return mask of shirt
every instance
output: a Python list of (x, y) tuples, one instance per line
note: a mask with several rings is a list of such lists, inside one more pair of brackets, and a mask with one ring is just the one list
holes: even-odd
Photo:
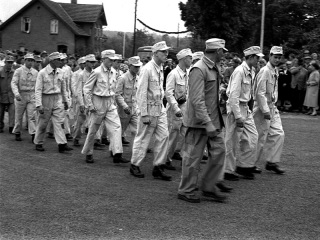
[(22, 91), (35, 93), (35, 86), (38, 73), (38, 71), (32, 68), (28, 68), (24, 65), (16, 70), (15, 71), (12, 80), (11, 84), (12, 90), (15, 96), (18, 96)]
[(228, 97), (228, 108), (230, 107), (236, 119), (240, 118), (241, 114), (239, 104), (241, 102), (247, 103), (250, 101), (252, 94), (252, 89), (253, 81), (255, 76), (255, 72), (253, 68), (251, 70), (245, 60), (241, 65), (236, 68), (232, 74), (229, 80), (229, 84), (226, 93)]
[(274, 104), (277, 102), (278, 98), (278, 78), (279, 74), (277, 69), (276, 68), (272, 66), (270, 62), (268, 62), (267, 65), (260, 69), (259, 73), (257, 75), (256, 80), (254, 83), (253, 98), (256, 102), (263, 113), (271, 112), (270, 111), (269, 104)]
[(42, 106), (42, 94), (62, 94), (62, 96), (63, 102), (67, 102), (68, 98), (67, 92), (66, 89), (66, 85), (67, 81), (62, 70), (63, 69), (58, 68), (54, 70), (49, 63), (48, 65), (39, 72), (37, 78), (35, 87), (35, 91), (36, 107), (41, 106)]
[(105, 67), (103, 63), (100, 66), (93, 70), (83, 88), (83, 91), (86, 103), (87, 103), (89, 108), (93, 106), (92, 101), (92, 95), (107, 97), (110, 97), (115, 95), (116, 82), (116, 71), (112, 66), (108, 69)]
[(160, 116), (161, 112), (166, 112), (162, 102), (164, 97), (163, 82), (164, 76), (162, 63), (159, 67), (153, 59), (147, 63), (143, 68), (139, 76), (138, 82), (137, 95), (137, 103), (138, 107), (141, 112), (141, 116)]
[[(177, 99), (187, 96), (187, 92), (188, 76), (186, 71), (183, 71), (177, 64), (177, 67), (170, 72), (167, 77), (166, 84), (166, 88), (165, 95), (166, 93), (166, 98), (169, 104), (168, 109), (169, 111), (169, 108), (173, 110), (174, 113), (176, 113), (180, 110), (181, 106), (179, 108), (179, 104), (177, 103)], [(185, 105), (185, 102), (184, 104), (181, 105)]]

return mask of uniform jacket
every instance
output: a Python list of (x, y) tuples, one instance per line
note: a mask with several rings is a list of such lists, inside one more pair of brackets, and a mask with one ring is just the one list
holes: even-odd
[(14, 95), (12, 91), (11, 84), (12, 79), (14, 72), (15, 71), (11, 68), (8, 68), (8, 66), (4, 66), (2, 70), (0, 72), (0, 103), (14, 103)]
[(79, 92), (77, 91), (80, 84), (79, 79), (79, 74), (84, 70), (80, 68), (72, 74), (71, 83), (71, 93), (73, 98), (77, 98), (78, 97), (77, 93)]
[(37, 78), (35, 87), (35, 91), (36, 107), (41, 106), (42, 106), (42, 94), (61, 94), (62, 96), (62, 101), (67, 103), (68, 99), (68, 94), (66, 90), (66, 85), (67, 81), (64, 76), (64, 72), (61, 68), (57, 68), (54, 74), (54, 69), (52, 68), (50, 64), (49, 64), (39, 72)]
[(160, 116), (161, 112), (165, 112), (165, 109), (163, 105), (164, 90), (163, 89), (163, 81), (164, 77), (163, 72), (163, 66), (157, 65), (153, 58), (143, 67), (139, 76), (138, 82), (137, 95), (136, 93), (137, 99), (137, 103), (138, 107), (141, 112), (141, 116)]
[(32, 68), (28, 69), (27, 67), (23, 65), (15, 71), (12, 80), (11, 84), (12, 90), (15, 96), (21, 95), (20, 94), (20, 92), (31, 92), (34, 96), (35, 90), (35, 86), (38, 73), (38, 71)]
[(205, 128), (206, 124), (211, 121), (215, 127), (215, 128), (220, 129), (224, 126), (222, 115), (219, 106), (219, 87), (221, 79), (219, 72), (219, 70), (214, 62), (205, 56), (195, 64), (192, 68), (190, 72), (188, 84), (188, 91), (189, 93), (187, 101), (186, 110), (186, 114), (184, 114), (183, 123), (186, 127), (201, 128)]
[(84, 70), (79, 73), (79, 77), (78, 82), (79, 84), (77, 90), (77, 103), (81, 106), (86, 106), (87, 108), (87, 105), (85, 101), (84, 95), (83, 88), (85, 84), (88, 80), (90, 75), (93, 70), (90, 72), (88, 72), (86, 68)]

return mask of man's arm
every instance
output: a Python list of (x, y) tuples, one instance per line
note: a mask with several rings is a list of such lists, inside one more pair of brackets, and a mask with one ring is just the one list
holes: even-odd
[(231, 109), (235, 117), (235, 119), (238, 119), (242, 117), (239, 105), (239, 100), (242, 88), (242, 75), (240, 71), (235, 70), (231, 76), (231, 81), (229, 82), (230, 86), (229, 104), (230, 104)]
[(43, 74), (42, 72), (38, 72), (40, 73), (38, 74), (35, 86), (35, 97), (36, 107), (38, 107), (42, 106), (42, 98), (43, 82)]
[(123, 95), (124, 89), (124, 78), (121, 76), (120, 76), (117, 81), (115, 94), (115, 98), (118, 105), (123, 109), (129, 108), (128, 107), (128, 106), (125, 101), (122, 95)]
[(21, 99), (19, 91), (19, 87), (18, 87), (21, 71), (21, 69), (18, 69), (14, 72), (11, 83), (11, 88), (17, 100), (18, 100), (19, 97), (21, 101)]
[(89, 110), (94, 109), (93, 103), (92, 100), (92, 96), (93, 88), (96, 83), (97, 79), (96, 73), (94, 70), (90, 75), (88, 80), (87, 81), (84, 85), (83, 89), (83, 93), (86, 100), (86, 102), (88, 106)]
[(264, 71), (260, 71), (256, 78), (257, 86), (255, 90), (255, 98), (257, 102), (259, 107), (264, 114), (266, 113), (270, 113), (270, 110), (267, 101), (266, 93), (267, 83), (267, 73)]
[(165, 95), (168, 102), (173, 109), (174, 113), (176, 113), (181, 110), (180, 109), (178, 106), (178, 104), (174, 96), (174, 92), (176, 84), (175, 71), (176, 70), (172, 70), (168, 75), (166, 81), (166, 88)]
[(147, 99), (148, 84), (149, 78), (149, 73), (148, 69), (145, 68), (144, 67), (139, 76), (138, 82), (138, 86), (136, 94), (137, 98), (137, 104), (141, 112), (141, 116), (148, 116)]

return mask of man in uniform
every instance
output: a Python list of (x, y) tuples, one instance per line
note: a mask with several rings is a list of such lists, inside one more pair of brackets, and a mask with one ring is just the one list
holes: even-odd
[(28, 131), (32, 138), (32, 142), (33, 142), (36, 130), (36, 117), (35, 94), (35, 87), (38, 71), (32, 68), (35, 61), (33, 54), (28, 53), (24, 56), (25, 64), (16, 70), (15, 70), (11, 84), (12, 90), (15, 96), (15, 126), (13, 130), (15, 134), (16, 141), (21, 141), (21, 131), (23, 116), (25, 111), (27, 111)]
[(143, 178), (144, 174), (140, 171), (140, 166), (146, 154), (148, 146), (151, 140), (152, 136), (155, 136), (154, 147), (154, 159), (153, 163), (154, 167), (152, 173), (154, 177), (163, 180), (170, 181), (172, 177), (165, 174), (163, 165), (165, 164), (167, 156), (168, 138), (169, 134), (168, 131), (166, 110), (162, 102), (164, 97), (163, 82), (164, 77), (163, 72), (163, 64), (166, 60), (169, 48), (164, 41), (161, 41), (152, 46), (153, 59), (144, 66), (139, 76), (137, 94), (137, 104), (140, 111), (138, 115), (138, 125), (137, 134), (134, 140), (130, 171), (131, 174), (136, 177)]
[(97, 68), (93, 70), (84, 86), (83, 90), (86, 103), (90, 112), (89, 129), (87, 137), (81, 153), (86, 155), (86, 162), (90, 163), (94, 162), (92, 154), (93, 152), (94, 138), (103, 120), (108, 127), (107, 129), (111, 144), (110, 147), (113, 154), (113, 163), (125, 163), (130, 162), (123, 158), (122, 155), (123, 151), (121, 139), (121, 123), (114, 100), (116, 84), (116, 71), (112, 66), (113, 60), (117, 59), (114, 50), (106, 50), (101, 52), (102, 64)]
[[(136, 96), (137, 84), (137, 80), (138, 74), (142, 65), (142, 63), (139, 56), (135, 56), (130, 58), (129, 59), (129, 70), (124, 74), (118, 78), (117, 82), (116, 95), (116, 99), (118, 106), (118, 110), (121, 122), (122, 130), (122, 136), (124, 136), (124, 133), (129, 126), (133, 137), (136, 135), (138, 119), (137, 112)], [(124, 142), (124, 137), (122, 137), (122, 142)]]
[[(168, 154), (168, 158), (165, 167), (170, 170), (175, 170), (175, 168), (172, 164), (172, 159), (175, 153), (178, 141), (181, 137), (182, 123), (182, 116), (184, 115), (187, 96), (188, 77), (187, 73), (187, 69), (191, 66), (192, 62), (192, 52), (188, 47), (187, 49), (183, 49), (176, 55), (179, 62), (179, 64), (171, 71), (167, 77), (166, 88), (165, 92), (167, 101), (168, 102), (166, 107), (167, 111), (168, 123), (169, 137)], [(178, 147), (181, 148), (181, 146)]]
[(60, 66), (60, 53), (54, 52), (48, 56), (49, 60), (49, 64), (38, 73), (35, 89), (35, 97), (36, 107), (39, 113), (39, 117), (34, 142), (36, 145), (36, 150), (40, 151), (44, 151), (43, 145), (45, 136), (46, 128), (50, 119), (52, 121), (55, 139), (58, 144), (60, 154), (61, 153), (67, 153), (67, 151), (73, 150), (67, 144), (67, 140), (64, 131), (64, 124), (65, 112), (68, 108), (68, 100), (66, 88), (66, 80), (64, 77), (64, 72), (57, 66)]
[(269, 62), (259, 71), (254, 84), (254, 100), (253, 115), (258, 134), (257, 156), (256, 161), (266, 161), (266, 170), (272, 171), (278, 174), (283, 174), (285, 171), (280, 168), (278, 164), (281, 156), (284, 142), (284, 133), (279, 112), (276, 106), (276, 103), (278, 99), (278, 78), (279, 74), (276, 66), (278, 66), (281, 60), (283, 53), (282, 47), (274, 46), (270, 49)]
[[(225, 174), (224, 178), (227, 180), (238, 180), (238, 177), (235, 172), (247, 179), (254, 179), (253, 171), (257, 173), (261, 170), (254, 166), (256, 158), (256, 148), (258, 139), (258, 135), (251, 111), (249, 109), (248, 102), (250, 101), (252, 94), (253, 83), (255, 75), (254, 67), (255, 68), (260, 57), (264, 57), (259, 46), (252, 46), (244, 51), (245, 61), (243, 61), (241, 65), (235, 68), (229, 80), (229, 84), (226, 93), (228, 97), (227, 106), (226, 131), (225, 139), (226, 143)], [(238, 164), (236, 164), (236, 150), (239, 149), (239, 151)]]
[(184, 144), (182, 150), (182, 174), (178, 192), (178, 199), (194, 203), (200, 203), (200, 198), (195, 193), (198, 187), (198, 180), (200, 164), (204, 151), (206, 145), (208, 149), (209, 157), (202, 175), (202, 186), (200, 186), (203, 196), (207, 197), (219, 202), (224, 202), (227, 197), (220, 194), (216, 185), (219, 181), (223, 170), (225, 155), (225, 147), (222, 129), (224, 126), (222, 115), (220, 111), (218, 97), (220, 81), (219, 68), (220, 59), (224, 56), (225, 46), (225, 40), (216, 38), (206, 40), (206, 47), (205, 54), (202, 59), (197, 62), (190, 71), (188, 85), (188, 97), (186, 107), (186, 112), (183, 119), (183, 125), (187, 127)]
[(12, 91), (11, 84), (12, 79), (14, 72), (13, 68), (14, 58), (13, 56), (8, 55), (5, 59), (5, 65), (1, 71), (0, 72), (0, 133), (2, 133), (3, 132), (5, 111), (7, 109), (9, 117), (9, 133), (12, 133), (14, 127), (15, 121), (15, 114), (14, 95)]

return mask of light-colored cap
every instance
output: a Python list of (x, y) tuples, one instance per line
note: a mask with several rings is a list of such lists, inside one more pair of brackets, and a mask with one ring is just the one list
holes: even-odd
[(41, 55), (34, 55), (34, 58), (36, 62), (41, 62), (42, 60), (43, 59), (39, 56)]
[(310, 55), (308, 56), (302, 57), (305, 59), (311, 59), (311, 56)]
[(78, 64), (84, 64), (86, 61), (86, 57), (80, 57), (77, 61)]
[(115, 55), (115, 51), (113, 50), (105, 50), (101, 52), (101, 58), (108, 58), (112, 60), (116, 60), (117, 58)]
[(137, 66), (141, 66), (144, 64), (140, 61), (140, 57), (138, 56), (134, 56), (128, 59), (129, 66), (130, 65)]
[(243, 51), (244, 55), (247, 56), (252, 55), (256, 55), (260, 57), (263, 57), (264, 55), (263, 53), (262, 55), (261, 48), (258, 46), (252, 46), (248, 48)]
[(115, 60), (123, 60), (122, 55), (120, 54), (116, 54), (114, 55), (118, 58)]
[(67, 59), (67, 55), (65, 53), (61, 53), (60, 58), (61, 60), (66, 59)]
[(34, 55), (31, 53), (27, 53), (24, 57), (24, 59), (31, 59), (35, 60)]
[(58, 52), (54, 52), (50, 54), (49, 54), (48, 58), (49, 56), (49, 61), (55, 60), (56, 59), (60, 59), (60, 53)]
[(273, 46), (270, 51), (270, 55), (272, 52), (272, 54), (279, 55), (283, 55), (283, 50), (281, 46)]
[(206, 50), (217, 49), (223, 48), (223, 50), (228, 51), (225, 47), (225, 40), (217, 38), (211, 38), (213, 39), (208, 39), (206, 42)]
[(85, 61), (94, 62), (92, 61), (96, 62), (97, 61), (94, 54), (90, 54), (85, 57)]
[(291, 61), (287, 61), (286, 64), (291, 65), (293, 63)]
[(170, 49), (171, 48), (167, 46), (165, 41), (160, 41), (162, 42), (159, 42), (153, 45), (152, 48), (152, 52), (162, 51)]
[(176, 54), (178, 60), (183, 59), (183, 58), (188, 56), (192, 56), (192, 52), (191, 49), (187, 48), (185, 49), (183, 49)]
[(192, 61), (199, 59), (200, 59), (204, 56), (204, 52), (200, 51), (196, 52), (194, 52), (192, 56)]
[(14, 57), (10, 55), (8, 55), (5, 57), (5, 61), (8, 62), (14, 62)]

